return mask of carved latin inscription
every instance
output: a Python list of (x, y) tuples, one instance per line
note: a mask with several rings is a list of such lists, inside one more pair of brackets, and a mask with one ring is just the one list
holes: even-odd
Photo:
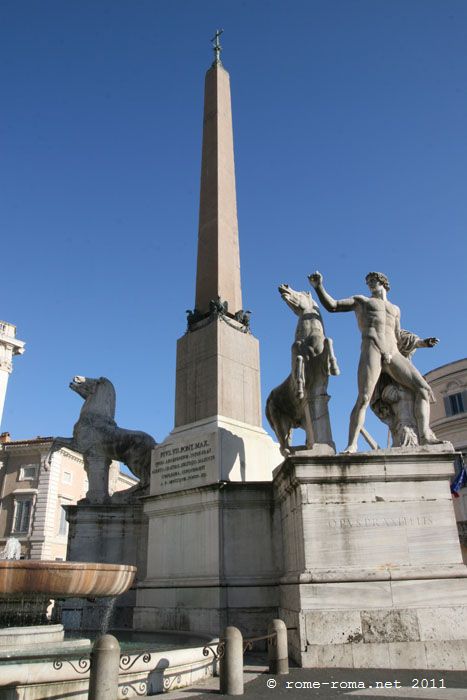
[(152, 468), (152, 474), (159, 483), (161, 489), (177, 490), (195, 486), (206, 481), (209, 472), (209, 468), (216, 458), (216, 453), (214, 444), (213, 435), (203, 435), (202, 437), (185, 442), (175, 442), (160, 446)]
[(417, 515), (419, 516), (377, 517), (343, 518), (330, 519), (328, 523), (329, 529), (379, 528), (406, 527), (416, 527), (431, 526), (433, 523), (432, 517), (428, 515)]

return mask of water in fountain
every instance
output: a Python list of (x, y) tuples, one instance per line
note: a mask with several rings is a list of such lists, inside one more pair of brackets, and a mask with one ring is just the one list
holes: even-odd
[(13, 537), (9, 537), (6, 541), (5, 547), (3, 549), (0, 553), (0, 560), (19, 560), (21, 557), (21, 544), (18, 539)]
[(105, 601), (104, 612), (103, 614), (100, 628), (101, 634), (106, 634), (109, 629), (112, 618), (114, 612), (117, 599), (116, 597), (112, 597)]
[[(4, 600), (0, 609), (0, 628), (15, 627), (20, 627), (26, 625), (38, 625), (47, 623), (46, 610), (46, 604), (48, 604), (43, 595), (39, 595), (31, 593), (27, 596), (9, 597)], [(0, 551), (0, 560), (5, 561), (19, 561), (21, 557), (21, 543), (17, 538), (9, 537), (6, 541), (4, 548)]]
[(10, 598), (5, 598), (2, 602), (0, 609), (0, 628), (46, 625), (50, 623), (46, 614), (50, 599), (40, 594), (30, 594), (26, 597)]

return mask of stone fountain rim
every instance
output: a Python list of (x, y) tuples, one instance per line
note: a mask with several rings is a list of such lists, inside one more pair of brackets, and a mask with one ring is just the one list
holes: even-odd
[(78, 569), (93, 570), (121, 571), (136, 572), (137, 567), (127, 564), (116, 564), (92, 562), (59, 561), (51, 560), (0, 560), (0, 569), (6, 569), (10, 568), (19, 569), (54, 569), (52, 568), (74, 570)]
[(38, 560), (6, 560), (0, 562), (0, 601), (7, 599), (11, 601), (30, 598), (34, 600), (39, 597), (44, 599), (81, 598), (97, 598), (117, 596), (123, 594), (133, 585), (137, 568), (133, 565), (86, 562), (69, 562)]

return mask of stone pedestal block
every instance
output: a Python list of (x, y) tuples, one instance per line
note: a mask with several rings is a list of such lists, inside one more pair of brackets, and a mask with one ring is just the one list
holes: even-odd
[(145, 578), (147, 549), (148, 523), (141, 500), (131, 503), (115, 503), (94, 505), (82, 504), (67, 507), (67, 516), (69, 523), (68, 550), (67, 559), (73, 561), (90, 561), (133, 565), (137, 567), (137, 571), (134, 585), (128, 592), (118, 597), (113, 603), (111, 599), (105, 598), (88, 601), (81, 599), (68, 599), (64, 604), (62, 610), (62, 621), (67, 629), (102, 629), (102, 625), (109, 624), (113, 627), (131, 628), (133, 624), (133, 610), (136, 598), (135, 584)]
[(445, 452), (381, 450), (370, 453), (329, 457), (292, 456), (275, 471), (274, 486), (276, 501), (280, 507), (283, 541), (284, 569), (280, 584), (280, 617), (295, 630), (290, 632), (290, 653), (297, 662), (306, 667), (334, 666), (338, 667), (423, 668), (465, 669), (467, 664), (467, 569), (463, 563), (449, 486), (454, 470), (454, 452)]
[(272, 487), (270, 483), (218, 483), (198, 489), (189, 489), (175, 493), (147, 497), (145, 504), (145, 512), (149, 519), (147, 576), (138, 586), (134, 623), (135, 628), (140, 630), (169, 629), (203, 632), (219, 635), (225, 626), (234, 625), (240, 628), (245, 636), (264, 633), (270, 620), (276, 616), (278, 603), (278, 582), (281, 556), (274, 537), (274, 523)]
[(175, 427), (183, 426), (209, 418), (216, 415), (221, 415), (257, 427), (261, 426), (261, 404), (259, 342), (251, 333), (242, 332), (242, 325), (231, 319), (219, 316), (208, 319), (193, 331), (186, 334), (177, 341)]

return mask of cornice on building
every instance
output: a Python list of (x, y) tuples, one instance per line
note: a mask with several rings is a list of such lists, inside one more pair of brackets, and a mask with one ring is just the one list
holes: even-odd
[[(434, 382), (445, 378), (454, 374), (460, 373), (467, 370), (467, 358), (462, 358), (440, 366), (429, 371), (424, 374), (425, 379), (429, 382)], [(431, 376), (441, 371), (448, 368), (453, 368), (447, 372), (443, 372), (439, 377), (435, 376)], [(462, 364), (463, 362), (465, 367), (456, 367), (456, 365)]]

